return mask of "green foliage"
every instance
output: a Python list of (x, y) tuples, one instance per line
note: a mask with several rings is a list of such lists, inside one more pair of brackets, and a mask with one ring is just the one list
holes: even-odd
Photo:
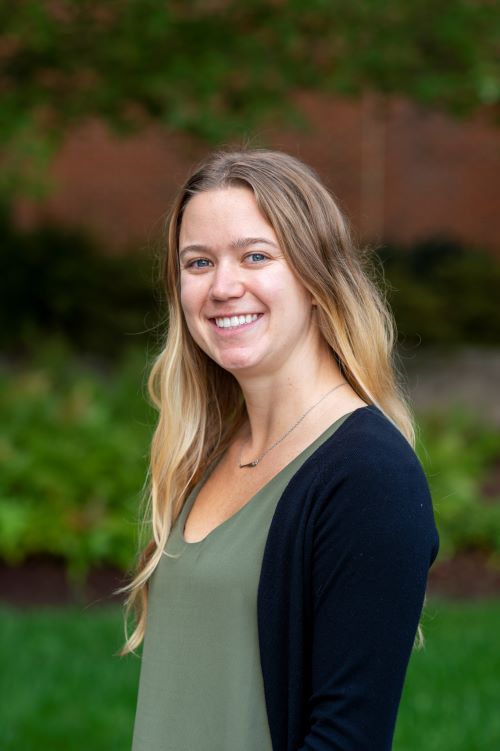
[[(61, 344), (54, 343), (52, 347), (43, 346), (29, 367), (4, 367), (0, 374), (0, 557), (15, 565), (34, 553), (46, 553), (61, 557), (68, 563), (71, 573), (83, 575), (90, 567), (109, 563), (126, 571), (134, 560), (141, 517), (140, 502), (146, 477), (149, 447), (156, 414), (147, 404), (145, 391), (146, 359), (142, 351), (131, 352), (111, 370), (77, 359)], [(441, 542), (441, 558), (460, 550), (481, 549), (500, 555), (500, 488), (490, 485), (500, 453), (499, 430), (484, 425), (458, 408), (442, 414), (430, 414), (419, 418), (418, 453), (429, 480)]]
[(160, 287), (154, 288), (151, 269), (153, 260), (144, 252), (118, 257), (106, 255), (103, 248), (99, 249), (83, 234), (49, 226), (23, 232), (14, 229), (7, 220), (0, 218), (0, 348), (11, 353), (29, 353), (42, 337), (51, 336), (63, 337), (74, 350), (88, 352), (114, 359), (133, 343), (145, 346), (154, 333), (153, 315), (156, 305), (154, 294), (160, 295)]
[(497, 106), (500, 94), (497, 48), (498, 9), (495, 3), (441, 0), (438, 17), (431, 0), (375, 2), (330, 0), (274, 2), (263, 0), (182, 3), (176, 0), (160, 3), (153, 0), (63, 1), (57, 2), (4, 2), (0, 10), (1, 44), (2, 111), (0, 138), (5, 147), (2, 189), (6, 194), (36, 186), (36, 160), (26, 158), (27, 146), (41, 167), (69, 125), (95, 115), (121, 130), (136, 128), (151, 120), (218, 141), (249, 133), (266, 117), (279, 115), (289, 109), (294, 91), (301, 89), (325, 90), (352, 95), (367, 89), (410, 96), (426, 105), (464, 114), (484, 105)]
[[(498, 559), (500, 552), (500, 483), (498, 479), (498, 463), (500, 459), (500, 433), (497, 427), (487, 425), (457, 406), (444, 413), (428, 414), (420, 419), (417, 452), (426, 472), (433, 500), (436, 522), (440, 536), (440, 557), (448, 557), (457, 551), (478, 550), (494, 553)], [(496, 478), (496, 487), (489, 479)]]
[(71, 357), (63, 345), (43, 352), (28, 370), (16, 369), (0, 373), (0, 465), (0, 556), (13, 564), (20, 562), (33, 553), (41, 552), (60, 556), (67, 561), (72, 574), (83, 574), (91, 566), (106, 562), (127, 570), (134, 558), (139, 518), (138, 510), (146, 471), (153, 416), (141, 393), (142, 353), (131, 353), (119, 369), (119, 375), (98, 372)]
[(497, 346), (500, 342), (500, 320), (497, 309), (497, 298), (500, 287), (500, 262), (477, 249), (468, 249), (456, 242), (445, 238), (435, 238), (417, 244), (411, 248), (399, 248), (388, 244), (377, 251), (383, 264), (387, 295), (397, 323), (400, 340), (410, 346), (415, 344), (452, 346), (467, 342), (476, 345)]

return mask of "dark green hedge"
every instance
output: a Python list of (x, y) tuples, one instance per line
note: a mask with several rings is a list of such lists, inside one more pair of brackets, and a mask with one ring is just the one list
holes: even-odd
[(500, 346), (500, 317), (498, 313), (498, 292), (500, 288), (500, 261), (476, 249), (468, 249), (453, 240), (435, 238), (409, 248), (387, 245), (380, 248), (378, 254), (382, 262), (388, 291), (388, 297), (397, 322), (400, 342), (411, 344), (454, 346), (464, 344), (474, 344), (488, 346)]
[(150, 251), (132, 253), (119, 257), (110, 255), (82, 233), (49, 226), (29, 232), (15, 231), (8, 221), (0, 219), (0, 350), (11, 353), (30, 353), (42, 337), (56, 336), (65, 339), (72, 350), (94, 353), (112, 359), (135, 344), (144, 346), (155, 334), (160, 314), (159, 298), (160, 289), (155, 280), (156, 263)]
[[(29, 354), (42, 338), (56, 336), (64, 338), (72, 350), (114, 359), (133, 344), (140, 346), (155, 344), (165, 331), (166, 322), (159, 275), (159, 249), (144, 250), (118, 257), (110, 256), (82, 234), (47, 226), (30, 232), (18, 232), (0, 216), (0, 351)], [(448, 240), (436, 239), (408, 248), (386, 245), (377, 250), (378, 267), (397, 321), (400, 343), (408, 344), (457, 346), (461, 344), (500, 345), (500, 318), (497, 313), (497, 297), (500, 286), (500, 263), (478, 250), (470, 250)]]

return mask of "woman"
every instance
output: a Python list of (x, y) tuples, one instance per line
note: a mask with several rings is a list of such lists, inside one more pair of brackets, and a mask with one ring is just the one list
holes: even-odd
[(164, 274), (169, 312), (168, 339), (151, 372), (149, 387), (160, 412), (151, 452), (151, 535), (129, 588), (128, 609), (135, 606), (138, 622), (122, 653), (144, 642), (133, 746), (134, 751), (297, 751), (302, 750), (381, 751), (390, 748), (402, 687), (423, 604), (428, 570), (436, 555), (438, 542), (427, 483), (413, 448), (412, 419), (396, 381), (392, 358), (394, 334), (391, 316), (352, 244), (345, 221), (331, 196), (308, 167), (284, 153), (260, 150), (213, 154), (182, 187), (171, 212)]

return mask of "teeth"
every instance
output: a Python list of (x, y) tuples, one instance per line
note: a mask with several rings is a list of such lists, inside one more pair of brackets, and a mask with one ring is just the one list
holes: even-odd
[(234, 328), (254, 321), (258, 318), (258, 314), (249, 314), (245, 315), (235, 316), (230, 317), (216, 318), (216, 325), (221, 328)]

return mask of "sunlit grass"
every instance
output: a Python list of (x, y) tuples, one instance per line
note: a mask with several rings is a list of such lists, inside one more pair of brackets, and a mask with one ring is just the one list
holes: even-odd
[[(140, 664), (137, 658), (115, 656), (122, 639), (121, 613), (118, 608), (50, 609), (23, 612), (4, 607), (0, 611), (0, 654), (2, 669), (0, 673), (1, 751), (102, 751), (130, 749)], [(433, 600), (427, 606), (423, 621), (426, 638), (426, 647), (412, 656), (400, 709), (393, 751), (497, 751), (500, 747), (500, 715), (498, 708), (500, 664), (500, 601), (465, 603)]]

